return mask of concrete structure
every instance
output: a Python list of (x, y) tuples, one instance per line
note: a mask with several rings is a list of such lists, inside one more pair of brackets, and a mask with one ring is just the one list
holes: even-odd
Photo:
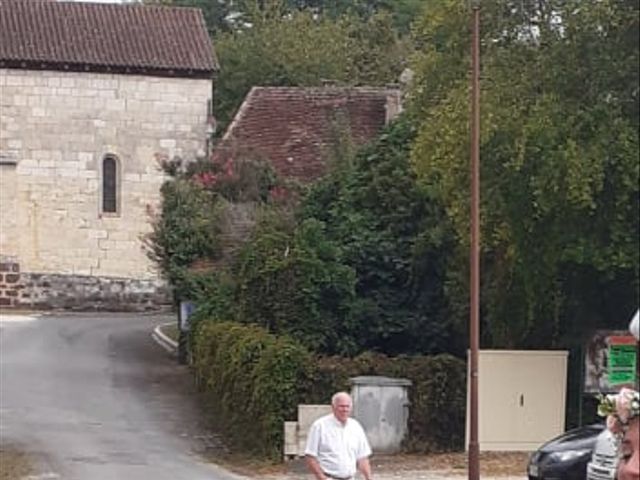
[(136, 5), (92, 4), (14, 0), (0, 3), (0, 306), (124, 309), (149, 309), (167, 301), (167, 291), (143, 249), (143, 238), (151, 231), (150, 216), (157, 208), (160, 197), (159, 189), (165, 178), (158, 160), (177, 156), (189, 159), (205, 153), (215, 57), (199, 10)]
[[(390, 454), (400, 452), (402, 443), (408, 432), (409, 401), (408, 396), (408, 389), (411, 385), (410, 380), (377, 376), (361, 376), (350, 379), (352, 386), (351, 394), (353, 401), (353, 417), (359, 421), (365, 431), (373, 452), (377, 454)], [(300, 404), (298, 408), (297, 421), (284, 421), (284, 447), (283, 451), (285, 459), (290, 459), (304, 455), (309, 429), (315, 420), (332, 412), (331, 405)]]
[(298, 406), (297, 421), (288, 421), (284, 422), (284, 447), (283, 452), (285, 460), (291, 459), (300, 456), (304, 456), (308, 434), (312, 424), (319, 418), (332, 413), (331, 405), (317, 404), (302, 404)]
[(353, 415), (362, 425), (366, 433), (372, 449), (376, 453), (383, 453), (388, 454), (400, 452), (403, 441), (408, 433), (409, 401), (408, 389), (411, 385), (410, 380), (378, 376), (359, 376), (351, 379), (353, 404), (354, 406)]
[[(564, 432), (565, 420), (567, 370), (568, 351), (479, 350), (479, 442), (481, 451), (532, 451), (548, 440)], [(468, 424), (466, 444), (468, 445)]]

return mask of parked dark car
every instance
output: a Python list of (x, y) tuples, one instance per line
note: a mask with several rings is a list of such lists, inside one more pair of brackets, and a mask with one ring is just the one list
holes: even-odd
[(587, 465), (589, 461), (598, 436), (605, 428), (604, 423), (597, 423), (570, 430), (544, 444), (531, 455), (528, 467), (528, 480), (585, 480), (587, 476)]

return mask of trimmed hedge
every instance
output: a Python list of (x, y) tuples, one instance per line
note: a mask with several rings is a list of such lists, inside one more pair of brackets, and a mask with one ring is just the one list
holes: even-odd
[(349, 378), (360, 375), (378, 375), (407, 378), (414, 384), (409, 391), (410, 409), (408, 438), (404, 449), (411, 451), (449, 451), (463, 448), (466, 398), (466, 362), (447, 354), (432, 356), (403, 356), (390, 358), (380, 354), (366, 353), (352, 359), (343, 357), (314, 357), (302, 346), (288, 337), (277, 337), (258, 326), (224, 322), (202, 321), (196, 325), (193, 335), (192, 363), (197, 382), (208, 394), (227, 439), (234, 445), (268, 457), (281, 458), (283, 443), (283, 421), (295, 420), (298, 403), (328, 403), (333, 393), (342, 390), (350, 390)]
[(207, 392), (222, 428), (231, 443), (264, 456), (277, 458), (281, 457), (283, 442), (283, 421), (295, 418), (298, 404), (302, 402), (301, 387), (308, 384), (311, 368), (311, 356), (305, 348), (285, 337), (276, 337), (257, 326), (247, 326), (229, 322), (218, 323), (204, 321), (199, 323), (193, 333), (192, 356), (193, 368), (198, 384)]
[(306, 401), (310, 403), (326, 403), (332, 392), (340, 390), (350, 390), (349, 378), (361, 375), (378, 375), (410, 379), (412, 383), (409, 392), (410, 409), (408, 426), (409, 434), (404, 447), (408, 451), (418, 451), (429, 452), (460, 450), (464, 447), (466, 399), (466, 362), (447, 354), (431, 356), (401, 356), (391, 358), (380, 354), (366, 353), (352, 359), (337, 357), (327, 357), (319, 358), (314, 371), (314, 379)]

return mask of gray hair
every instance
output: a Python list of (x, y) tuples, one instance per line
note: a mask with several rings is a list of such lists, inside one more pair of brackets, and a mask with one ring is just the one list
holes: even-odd
[(335, 393), (332, 397), (331, 402), (331, 406), (335, 406), (337, 402), (340, 398), (345, 397), (349, 399), (352, 403), (352, 400), (350, 394), (346, 392), (343, 391)]

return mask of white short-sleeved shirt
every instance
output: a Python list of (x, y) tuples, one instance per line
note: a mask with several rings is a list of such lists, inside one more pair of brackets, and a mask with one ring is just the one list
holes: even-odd
[(317, 419), (311, 426), (308, 437), (305, 454), (316, 458), (324, 472), (332, 476), (347, 478), (354, 476), (357, 470), (357, 461), (371, 455), (371, 449), (362, 426), (354, 418), (348, 418), (347, 422), (343, 425), (332, 413)]

